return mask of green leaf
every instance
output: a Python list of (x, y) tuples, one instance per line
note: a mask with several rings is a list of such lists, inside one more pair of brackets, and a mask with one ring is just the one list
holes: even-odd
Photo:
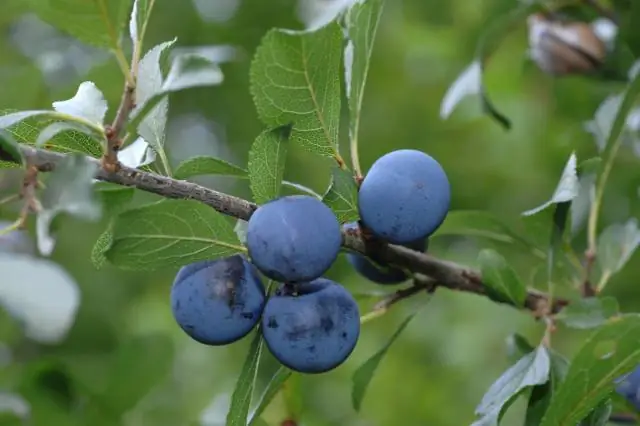
[(287, 146), (291, 128), (289, 126), (285, 126), (272, 130), (266, 130), (257, 137), (252, 146), (249, 152), (248, 169), (250, 185), (254, 200), (258, 204), (262, 204), (274, 199), (279, 196), (284, 174), (287, 152)]
[(103, 183), (101, 182), (94, 185), (103, 207), (103, 215), (107, 217), (120, 213), (131, 201), (135, 193), (135, 188), (118, 186), (118, 185)]
[(640, 244), (640, 232), (637, 219), (632, 218), (623, 224), (613, 224), (606, 228), (599, 237), (597, 251), (598, 255), (597, 260), (602, 269), (604, 274), (610, 275), (620, 271), (631, 257)]
[(535, 350), (535, 347), (530, 344), (527, 338), (517, 333), (514, 333), (507, 338), (507, 352), (510, 357), (514, 357), (519, 360), (522, 356), (527, 354)]
[(563, 243), (563, 237), (566, 227), (571, 205), (571, 201), (557, 203), (556, 205), (553, 216), (552, 228), (547, 257), (547, 278), (549, 287), (553, 286), (554, 276), (554, 266), (557, 253), (560, 251)]
[(55, 239), (50, 233), (50, 225), (57, 215), (61, 213), (66, 213), (76, 217), (91, 221), (98, 221), (102, 215), (102, 209), (94, 191), (93, 181), (98, 165), (84, 155), (74, 154), (66, 157), (48, 177), (46, 187), (41, 196), (42, 209), (38, 212), (36, 224), (38, 247), (41, 253), (47, 257), (51, 254), (55, 246)]
[(619, 308), (617, 300), (612, 297), (589, 297), (573, 301), (554, 317), (569, 327), (579, 329), (585, 329), (598, 327), (603, 324), (610, 318), (619, 314)]
[(560, 180), (550, 200), (533, 209), (523, 212), (522, 215), (527, 216), (533, 215), (545, 209), (553, 204), (557, 204), (572, 201), (578, 194), (580, 187), (576, 169), (577, 165), (577, 158), (574, 152), (572, 153), (569, 158), (562, 173)]
[(526, 1), (508, 13), (495, 19), (483, 35), (476, 48), (475, 60), (461, 73), (449, 88), (442, 101), (440, 111), (441, 119), (447, 119), (460, 102), (469, 96), (477, 97), (482, 111), (487, 114), (508, 131), (511, 127), (511, 122), (505, 115), (498, 111), (489, 98), (483, 82), (484, 68), (487, 61), (497, 49), (499, 45), (513, 29), (514, 29), (532, 13), (540, 7), (537, 1)]
[[(150, 101), (154, 96), (162, 91), (164, 80), (161, 68), (161, 63), (164, 56), (173, 46), (177, 39), (158, 44), (148, 51), (141, 60), (139, 66), (139, 76), (135, 94), (137, 105), (131, 116), (137, 115)], [(145, 113), (136, 129), (138, 134), (157, 152), (166, 168), (168, 168), (168, 161), (164, 150), (165, 138), (165, 131), (168, 115), (169, 99), (163, 95), (154, 106)]]
[(532, 243), (521, 237), (514, 231), (504, 224), (504, 221), (488, 212), (471, 210), (453, 210), (448, 213), (445, 220), (435, 233), (432, 238), (445, 235), (473, 236), (509, 244), (520, 244), (523, 248), (534, 251), (540, 257), (546, 256), (541, 250), (535, 247)]
[(235, 388), (233, 393), (229, 410), (227, 414), (226, 421), (226, 426), (247, 426), (247, 421), (253, 393), (257, 376), (259, 363), (263, 345), (262, 333), (257, 329), (250, 347)]
[(127, 19), (131, 4), (131, 0), (28, 0), (30, 7), (45, 21), (86, 43), (105, 48), (118, 49), (120, 37)]
[(490, 249), (485, 249), (480, 252), (478, 260), (481, 268), (482, 275), (489, 297), (497, 301), (511, 304), (517, 307), (523, 306), (527, 295), (527, 291), (525, 286), (521, 281), (514, 270), (509, 266), (504, 257), (495, 251)]
[[(14, 139), (8, 132), (0, 130), (0, 158), (8, 160), (6, 165), (18, 166), (24, 164), (24, 160), (18, 144)], [(2, 160), (0, 161), (0, 168), (4, 168)]]
[(542, 421), (541, 426), (574, 426), (614, 390), (616, 378), (628, 373), (640, 363), (640, 316), (636, 314), (629, 314), (613, 318), (592, 333), (573, 359), (565, 380), (559, 389)]
[(504, 407), (514, 398), (524, 390), (532, 386), (544, 384), (549, 380), (550, 368), (550, 358), (546, 348), (541, 345), (532, 352), (522, 357), (519, 361), (504, 372), (500, 378), (493, 383), (476, 409), (475, 414), (480, 418), (471, 426), (498, 426), (498, 422)]
[(239, 241), (228, 218), (208, 206), (194, 200), (165, 200), (126, 211), (116, 217), (113, 228), (113, 243), (105, 255), (111, 263), (124, 268), (139, 269), (153, 269), (174, 266), (181, 266), (199, 261), (233, 255), (244, 250)]
[[(223, 80), (223, 75), (217, 61), (209, 55), (196, 49), (174, 55), (168, 74), (163, 80), (157, 81), (162, 77), (155, 68), (155, 59), (159, 60), (162, 53), (178, 39), (163, 43), (150, 50), (145, 57), (149, 56), (149, 67), (154, 77), (149, 77), (149, 85), (144, 91), (143, 102), (138, 102), (127, 125), (127, 130), (131, 132), (138, 132), (140, 127), (140, 134), (151, 143), (154, 138), (161, 135), (154, 128), (152, 119), (146, 120), (147, 115), (153, 117), (157, 116), (164, 120), (165, 111), (168, 106), (166, 96), (170, 93), (191, 88), (219, 85)], [(150, 126), (142, 125), (145, 121)]]
[(379, 365), (391, 346), (414, 317), (415, 313), (408, 316), (400, 325), (384, 346), (376, 353), (372, 356), (356, 370), (352, 377), (352, 404), (356, 412), (360, 410), (363, 400), (369, 385)]
[(248, 424), (251, 426), (258, 426), (258, 422), (262, 413), (268, 407), (275, 397), (280, 391), (289, 378), (293, 373), (291, 369), (281, 366), (272, 377), (262, 395), (254, 411)]
[(257, 50), (251, 65), (251, 90), (260, 119), (269, 127), (293, 124), (291, 138), (292, 142), (299, 143), (310, 151), (327, 156), (338, 156), (338, 136), (340, 112), (340, 84), (339, 71), (341, 60), (342, 36), (340, 27), (334, 22), (314, 32), (302, 32), (280, 29), (273, 29), (266, 34)]
[(323, 202), (333, 210), (341, 224), (354, 221), (359, 218), (358, 207), (358, 189), (352, 173), (348, 170), (341, 169), (340, 167), (334, 166), (332, 169), (332, 177), (330, 186), (323, 198)]
[(361, 111), (365, 86), (367, 79), (374, 42), (383, 9), (384, 0), (368, 0), (363, 2), (356, 2), (348, 11), (345, 18), (346, 31), (349, 40), (344, 52), (346, 93), (348, 98), (350, 117), (350, 136), (353, 144), (357, 144)]
[(546, 411), (548, 406), (554, 395), (554, 393), (563, 381), (569, 367), (569, 362), (560, 354), (550, 349), (547, 350), (550, 360), (550, 372), (549, 381), (540, 385), (534, 386), (529, 397), (524, 426), (539, 426), (540, 422)]
[(157, 385), (162, 382), (171, 371), (174, 355), (174, 348), (172, 340), (168, 335), (157, 333), (135, 337), (119, 345), (109, 370), (109, 380), (105, 391), (100, 397), (106, 405), (122, 414), (131, 409)]
[[(43, 148), (54, 151), (66, 154), (77, 153), (86, 154), (96, 158), (100, 157), (103, 152), (103, 145), (100, 138), (96, 138), (85, 131), (71, 130), (67, 130), (61, 133), (57, 133), (44, 143)], [(39, 116), (30, 116), (13, 124), (5, 129), (9, 133), (13, 136), (16, 142), (26, 144), (31, 146), (35, 145), (42, 131), (50, 125), (59, 122), (55, 119)], [(9, 111), (2, 111), (1, 114), (5, 114)]]
[(180, 164), (174, 172), (174, 177), (177, 179), (187, 179), (194, 176), (203, 175), (218, 175), (242, 177), (247, 177), (248, 171), (236, 165), (214, 157), (204, 156), (198, 156), (187, 159)]
[(610, 416), (612, 412), (612, 403), (610, 399), (606, 399), (601, 402), (584, 420), (580, 422), (579, 426), (607, 426)]
[(156, 0), (134, 0), (134, 4), (129, 23), (129, 30), (132, 43), (142, 45), (148, 24), (155, 1)]
[(91, 260), (94, 266), (97, 270), (101, 269), (107, 261), (106, 253), (109, 249), (113, 241), (113, 235), (112, 228), (113, 224), (111, 221), (103, 232), (97, 239), (92, 249), (91, 256)]

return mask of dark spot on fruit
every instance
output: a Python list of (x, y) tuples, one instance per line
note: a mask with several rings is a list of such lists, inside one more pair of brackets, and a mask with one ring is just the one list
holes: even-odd
[(271, 316), (268, 321), (267, 327), (271, 328), (275, 328), (274, 329), (279, 327), (279, 325), (275, 317)]

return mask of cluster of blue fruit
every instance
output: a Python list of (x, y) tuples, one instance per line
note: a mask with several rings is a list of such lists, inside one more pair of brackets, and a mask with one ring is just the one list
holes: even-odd
[[(172, 311), (179, 326), (196, 341), (210, 345), (222, 345), (234, 342), (244, 337), (261, 321), (262, 336), (270, 352), (285, 366), (302, 373), (321, 373), (332, 369), (343, 363), (354, 350), (360, 331), (360, 314), (356, 301), (343, 286), (322, 276), (337, 259), (342, 245), (342, 229), (334, 213), (318, 199), (308, 196), (284, 196), (260, 206), (248, 221), (246, 241), (248, 256), (238, 255), (184, 266), (176, 276), (171, 292)], [(416, 150), (398, 150), (385, 155), (375, 162), (360, 185), (358, 196), (360, 223), (344, 224), (345, 231), (362, 227), (381, 240), (422, 251), (426, 249), (427, 239), (444, 221), (450, 206), (450, 183), (441, 165), (429, 155)], [(382, 284), (399, 283), (409, 278), (404, 271), (389, 266), (379, 265), (358, 254), (349, 253), (349, 260), (364, 277)], [(280, 284), (273, 294), (267, 295), (259, 273)]]

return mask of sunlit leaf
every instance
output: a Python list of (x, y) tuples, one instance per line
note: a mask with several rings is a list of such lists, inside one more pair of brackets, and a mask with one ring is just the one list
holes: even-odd
[(493, 383), (476, 409), (475, 414), (480, 418), (471, 426), (498, 426), (498, 422), (504, 406), (525, 389), (534, 386), (544, 384), (549, 380), (550, 368), (550, 359), (546, 347), (540, 346), (532, 352), (522, 357), (519, 361), (504, 372), (500, 378)]
[(518, 276), (514, 269), (510, 267), (504, 257), (495, 251), (490, 249), (484, 249), (480, 253), (478, 258), (484, 283), (485, 283), (488, 295), (493, 299), (502, 302), (509, 303), (517, 307), (523, 306), (525, 300), (527, 295), (527, 290), (525, 286)]
[(259, 363), (263, 345), (262, 333), (258, 330), (255, 334), (244, 363), (233, 393), (229, 410), (226, 419), (226, 426), (247, 426), (248, 416), (249, 411), (257, 377)]
[(129, 30), (132, 43), (141, 43), (144, 38), (155, 0), (134, 0), (134, 2), (129, 23)]
[(370, 383), (373, 378), (380, 363), (392, 344), (396, 341), (399, 336), (416, 314), (410, 314), (401, 324), (395, 332), (389, 339), (385, 345), (356, 370), (352, 377), (352, 404), (356, 412), (360, 410), (363, 400)]
[(42, 210), (38, 212), (36, 223), (38, 247), (40, 252), (47, 257), (51, 254), (55, 246), (55, 237), (50, 234), (50, 224), (58, 214), (64, 213), (90, 221), (95, 221), (101, 218), (101, 207), (93, 190), (93, 179), (98, 166), (83, 155), (68, 155), (49, 176), (46, 187), (41, 196)]
[(300, 32), (278, 29), (270, 30), (262, 41), (256, 52), (251, 67), (251, 90), (260, 119), (269, 127), (293, 125), (291, 141), (300, 144), (313, 152), (328, 156), (335, 156), (338, 152), (338, 138), (340, 107), (340, 84), (339, 73), (341, 58), (342, 33), (337, 23), (332, 23), (315, 32)]
[(113, 243), (105, 255), (111, 263), (124, 268), (139, 269), (152, 269), (175, 266), (181, 266), (199, 261), (228, 256), (244, 251), (238, 240), (229, 219), (208, 206), (196, 201), (188, 200), (164, 200), (159, 202), (128, 210), (117, 216), (113, 226)]
[(0, 253), (0, 269), (3, 275), (0, 291), (0, 303), (5, 310), (22, 324), (26, 336), (31, 339), (40, 343), (51, 344), (57, 343), (64, 339), (74, 322), (81, 298), (79, 290), (75, 281), (62, 267), (46, 259), (38, 259), (29, 255), (10, 253)]
[(333, 210), (341, 224), (354, 221), (359, 218), (358, 205), (358, 188), (355, 182), (352, 172), (340, 168), (336, 166), (332, 170), (332, 175), (330, 187), (323, 198), (323, 202)]
[(615, 379), (631, 371), (640, 361), (640, 316), (633, 314), (628, 314), (611, 319), (594, 331), (581, 347), (572, 361), (565, 380), (559, 388), (544, 417), (541, 426), (574, 426), (588, 415), (590, 411), (594, 408), (615, 389)]
[(279, 195), (285, 168), (288, 140), (290, 133), (290, 127), (286, 126), (271, 130), (265, 131), (258, 136), (254, 142), (249, 152), (248, 169), (251, 190), (253, 195), (254, 201), (259, 204), (265, 203), (278, 197)]
[(589, 297), (574, 301), (562, 310), (555, 318), (569, 327), (580, 329), (594, 328), (603, 324), (610, 318), (619, 314), (619, 307), (616, 299), (612, 297), (605, 297), (601, 298), (593, 297)]
[(79, 39), (84, 42), (100, 47), (115, 49), (119, 47), (120, 37), (126, 23), (132, 0), (28, 0), (29, 6), (45, 21)]
[(535, 208), (521, 213), (526, 216), (533, 215), (545, 209), (553, 204), (556, 204), (571, 201), (577, 196), (580, 188), (576, 169), (577, 163), (577, 158), (574, 152), (572, 153), (569, 158), (561, 175), (560, 180), (550, 200)]
[(18, 394), (2, 391), (0, 394), (0, 413), (10, 413), (19, 418), (21, 418), (26, 425), (31, 414), (31, 406), (28, 401)]
[(139, 168), (143, 166), (148, 165), (154, 162), (156, 158), (156, 151), (150, 147), (150, 146), (141, 136), (132, 143), (128, 145), (118, 152), (118, 161), (124, 166), (134, 168)]

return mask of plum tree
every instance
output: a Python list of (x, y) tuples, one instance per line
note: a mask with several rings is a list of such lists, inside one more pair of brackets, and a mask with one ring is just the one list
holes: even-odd
[(322, 373), (335, 368), (344, 362), (352, 352), (358, 340), (360, 329), (359, 309), (352, 295), (343, 286), (324, 278), (320, 278), (310, 282), (293, 285), (282, 285), (268, 300), (265, 306), (262, 322), (262, 331), (265, 343), (276, 359), (293, 370), (305, 373)]
[(375, 236), (395, 244), (406, 244), (429, 236), (442, 224), (450, 208), (451, 189), (446, 173), (435, 159), (421, 151), (409, 149), (402, 149), (386, 154), (375, 161), (362, 182), (358, 195), (359, 211), (363, 223)]
[(638, 410), (640, 411), (640, 366), (638, 366), (629, 374), (620, 378), (617, 383), (616, 388), (616, 392), (621, 395), (632, 405)]
[(301, 195), (282, 197), (264, 204), (255, 211), (248, 222), (246, 243), (249, 255), (255, 265), (263, 274), (272, 279), (283, 282), (304, 282), (316, 279), (329, 269), (339, 254), (342, 238), (339, 222), (330, 208), (314, 197)]
[(198, 262), (182, 267), (176, 276), (171, 291), (171, 308), (175, 319), (180, 327), (191, 337), (198, 342), (209, 345), (222, 345), (234, 342), (247, 335), (259, 322), (266, 300), (265, 288), (254, 266), (243, 255), (234, 255), (226, 258)]
[[(399, 268), (393, 267), (386, 265), (379, 264), (360, 254), (350, 252), (346, 255), (348, 260), (355, 270), (370, 281), (380, 284), (397, 284), (407, 280), (408, 276), (406, 272)], [(406, 247), (423, 252), (427, 250), (428, 242), (427, 238), (423, 238), (404, 245)], [(358, 229), (359, 223), (355, 222), (343, 224), (343, 229), (348, 230)]]

